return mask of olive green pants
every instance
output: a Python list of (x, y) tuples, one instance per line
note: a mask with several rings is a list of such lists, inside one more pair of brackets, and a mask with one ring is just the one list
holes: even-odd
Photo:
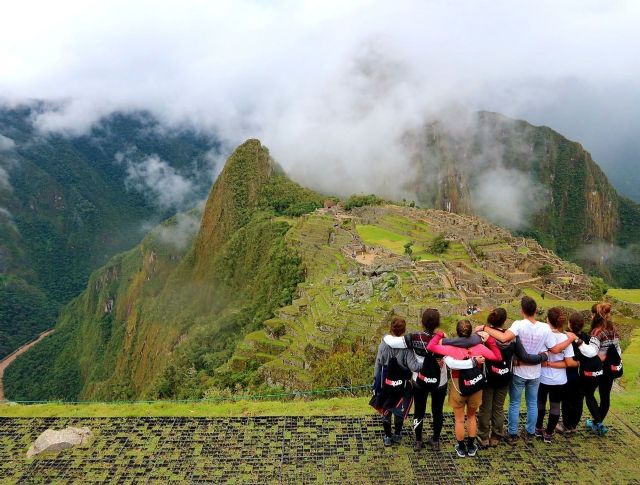
[(482, 403), (477, 414), (478, 424), (478, 436), (480, 440), (488, 440), (492, 434), (501, 438), (504, 434), (504, 426), (505, 418), (504, 405), (509, 389), (509, 385), (503, 387), (497, 388), (488, 387), (483, 390), (482, 395)]

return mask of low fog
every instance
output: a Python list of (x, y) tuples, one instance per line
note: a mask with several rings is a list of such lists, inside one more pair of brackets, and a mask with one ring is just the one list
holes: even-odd
[[(219, 137), (227, 153), (247, 137), (259, 137), (284, 169), (297, 181), (327, 193), (373, 192), (393, 198), (414, 198), (415, 175), (406, 134), (419, 133), (430, 120), (439, 119), (456, 130), (476, 130), (467, 113), (483, 109), (549, 126), (582, 143), (623, 191), (632, 194), (639, 180), (637, 174), (619, 175), (638, 160), (640, 141), (640, 69), (635, 46), (639, 45), (640, 3), (629, 1), (478, 1), (444, 2), (429, 1), (363, 2), (303, 1), (167, 2), (24, 2), (5, 7), (0, 32), (0, 100), (9, 106), (37, 99), (52, 101), (58, 107), (41, 111), (33, 120), (41, 132), (84, 133), (103, 116), (115, 111), (149, 110), (167, 126), (189, 127)], [(546, 201), (527, 173), (503, 167), (499, 154), (486, 149), (486, 157), (472, 161), (484, 169), (470, 193), (482, 214), (508, 227), (518, 228)], [(191, 184), (162, 160), (152, 156), (139, 163), (125, 160), (131, 189), (147, 190), (160, 208), (186, 206)], [(496, 192), (495, 180), (505, 181)]]

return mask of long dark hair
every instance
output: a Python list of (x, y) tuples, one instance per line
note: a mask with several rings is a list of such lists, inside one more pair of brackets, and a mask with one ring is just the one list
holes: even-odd
[[(615, 329), (613, 323), (611, 319), (611, 313), (612, 307), (610, 303), (602, 303), (595, 305), (595, 313), (593, 319), (591, 328), (592, 332), (600, 327), (604, 330), (610, 331)], [(597, 325), (595, 324), (597, 319)]]

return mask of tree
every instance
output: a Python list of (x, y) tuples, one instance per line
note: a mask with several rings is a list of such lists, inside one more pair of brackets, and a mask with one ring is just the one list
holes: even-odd
[(548, 264), (544, 264), (538, 268), (533, 275), (538, 276), (546, 276), (551, 274), (554, 270), (552, 266)]
[(444, 234), (441, 233), (432, 241), (429, 247), (429, 251), (433, 254), (439, 255), (445, 253), (449, 248), (450, 243), (445, 238)]
[(414, 243), (411, 241), (410, 241), (404, 244), (404, 254), (411, 256), (413, 252), (413, 251), (412, 247)]
[(609, 287), (603, 279), (599, 277), (591, 277), (591, 287), (588, 293), (589, 293), (590, 297), (597, 301), (601, 300), (604, 295), (608, 292)]

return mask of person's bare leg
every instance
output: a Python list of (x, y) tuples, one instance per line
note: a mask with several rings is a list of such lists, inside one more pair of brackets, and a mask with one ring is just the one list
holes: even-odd
[[(455, 426), (455, 435), (457, 441), (463, 441), (465, 437), (465, 425), (464, 427), (465, 420), (465, 413), (464, 408), (454, 408)], [(475, 423), (474, 425), (474, 431), (475, 429)]]
[(472, 408), (467, 408), (467, 424), (468, 436), (471, 438), (475, 438), (477, 434), (477, 426), (476, 409)]

